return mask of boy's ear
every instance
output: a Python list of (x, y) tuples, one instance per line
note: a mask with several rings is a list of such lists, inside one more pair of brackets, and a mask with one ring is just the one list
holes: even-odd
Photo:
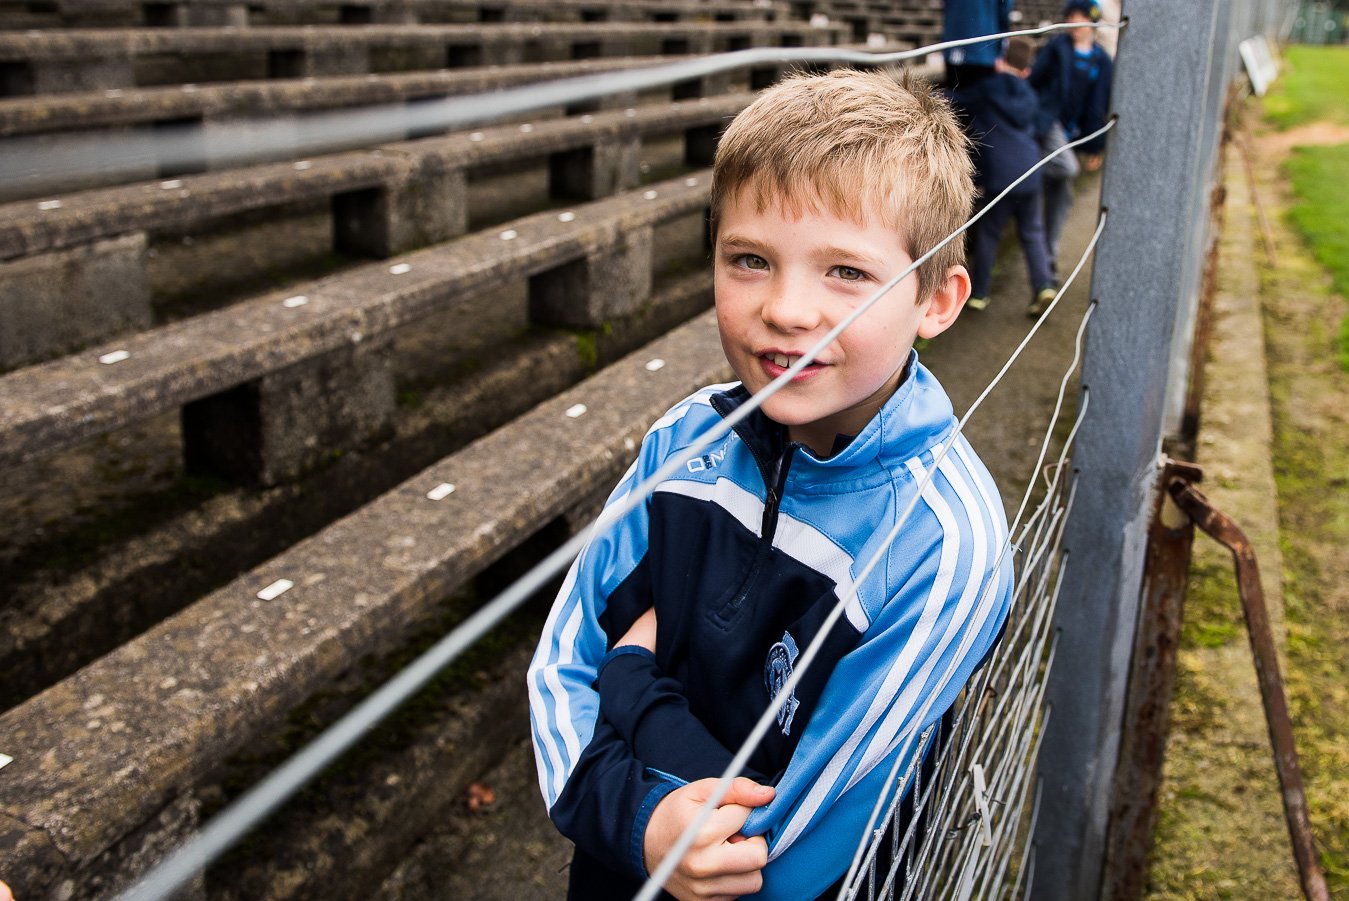
[(949, 268), (942, 282), (926, 302), (926, 308), (918, 329), (918, 337), (928, 339), (935, 337), (943, 332), (955, 321), (970, 295), (971, 281), (969, 274), (964, 266), (957, 265)]

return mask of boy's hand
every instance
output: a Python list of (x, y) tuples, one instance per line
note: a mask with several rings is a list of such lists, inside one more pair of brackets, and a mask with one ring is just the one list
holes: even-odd
[(1102, 162), (1102, 155), (1098, 154), (1084, 154), (1081, 158), (1085, 170), (1089, 172), (1094, 172), (1101, 168)]
[[(746, 839), (739, 834), (752, 808), (767, 805), (775, 795), (773, 787), (760, 785), (744, 777), (737, 777), (717, 808), (703, 826), (665, 885), (665, 890), (681, 901), (729, 901), (758, 892), (762, 886), (761, 870), (767, 863), (766, 841), (761, 835)], [(718, 779), (708, 778), (681, 787), (665, 797), (654, 810), (644, 836), (644, 858), (648, 872), (654, 872), (689, 822), (694, 819), (705, 799), (715, 790)]]
[(649, 609), (639, 617), (625, 634), (616, 642), (615, 647), (626, 646), (639, 646), (655, 654), (657, 622), (654, 607)]

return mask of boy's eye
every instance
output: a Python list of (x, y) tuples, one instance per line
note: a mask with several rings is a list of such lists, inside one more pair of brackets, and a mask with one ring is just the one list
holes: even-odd
[(734, 258), (733, 262), (747, 269), (756, 270), (765, 270), (769, 267), (766, 260), (760, 256), (753, 254), (742, 254)]
[(866, 279), (867, 275), (862, 271), (852, 267), (839, 265), (833, 268), (833, 274), (845, 281), (860, 281)]

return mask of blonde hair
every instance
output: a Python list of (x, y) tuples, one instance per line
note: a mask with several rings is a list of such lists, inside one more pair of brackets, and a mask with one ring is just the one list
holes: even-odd
[[(962, 225), (971, 215), (974, 191), (968, 141), (947, 101), (929, 84), (906, 76), (901, 83), (887, 73), (839, 69), (823, 75), (793, 74), (764, 92), (731, 122), (716, 151), (711, 192), (711, 229), (715, 239), (721, 209), (745, 190), (761, 212), (775, 203), (794, 215), (823, 208), (835, 216), (864, 224), (871, 214), (898, 232), (911, 258), (917, 259)], [(918, 269), (920, 302), (942, 284), (949, 267), (964, 263), (963, 240), (952, 240)]]

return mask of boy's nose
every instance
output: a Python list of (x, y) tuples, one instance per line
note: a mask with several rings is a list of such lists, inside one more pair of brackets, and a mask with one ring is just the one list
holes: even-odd
[(761, 310), (761, 317), (768, 326), (783, 332), (808, 331), (813, 329), (821, 322), (817, 305), (809, 298), (808, 294), (787, 284), (778, 284), (765, 301)]

